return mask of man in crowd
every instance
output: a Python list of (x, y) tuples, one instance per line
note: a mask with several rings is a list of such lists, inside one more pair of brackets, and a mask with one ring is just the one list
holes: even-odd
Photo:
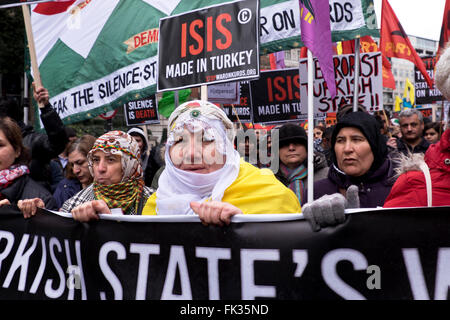
[(429, 143), (423, 138), (423, 134), (424, 126), (423, 116), (421, 112), (415, 109), (406, 109), (399, 114), (400, 130), (401, 128), (402, 138), (398, 139), (394, 137), (390, 138), (387, 142), (388, 146), (406, 155), (410, 152), (413, 153), (425, 153), (429, 147)]

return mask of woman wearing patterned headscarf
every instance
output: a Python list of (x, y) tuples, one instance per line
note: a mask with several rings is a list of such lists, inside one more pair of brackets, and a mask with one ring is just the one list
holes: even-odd
[(140, 214), (145, 203), (148, 197), (152, 194), (153, 190), (144, 185), (142, 168), (139, 160), (140, 156), (140, 150), (138, 144), (131, 136), (124, 132), (120, 131), (111, 131), (98, 138), (87, 156), (89, 165), (89, 169), (94, 179), (94, 183), (84, 189), (65, 202), (60, 211), (67, 212), (72, 212), (75, 219), (82, 221), (87, 221), (91, 219), (98, 219), (96, 212), (101, 211), (103, 207), (110, 208), (121, 208), (125, 214), (132, 215)]
[(222, 110), (216, 106), (206, 101), (189, 101), (179, 106), (172, 114), (169, 119), (168, 130), (168, 138), (165, 154), (165, 169), (160, 176), (158, 189), (148, 200), (143, 211), (143, 215), (190, 215), (197, 214), (204, 224), (215, 224), (219, 225), (228, 224), (232, 216), (236, 214), (263, 213), (295, 213), (301, 210), (299, 202), (294, 193), (277, 180), (269, 169), (259, 169), (240, 159), (239, 153), (233, 148), (234, 132), (233, 125)]

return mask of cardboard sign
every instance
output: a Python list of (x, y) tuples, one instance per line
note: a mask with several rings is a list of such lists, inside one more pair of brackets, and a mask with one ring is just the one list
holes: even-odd
[(209, 102), (223, 104), (240, 104), (240, 99), (239, 82), (230, 82), (226, 83), (222, 83), (208, 86), (208, 92), (207, 96)]
[(128, 126), (132, 126), (150, 124), (159, 123), (159, 117), (156, 97), (153, 95), (152, 97), (136, 100), (130, 101), (124, 105), (124, 113), (127, 125)]
[(213, 6), (174, 16), (167, 17), (160, 20), (158, 91), (172, 90), (197, 86), (208, 83), (214, 83), (229, 82), (234, 80), (255, 78), (259, 76), (259, 34), (258, 30), (259, 14), (259, 1), (255, 0), (237, 1), (221, 5)]
[(250, 93), (250, 85), (248, 81), (240, 82), (239, 88), (240, 86), (240, 103), (234, 105), (228, 104), (224, 104), (222, 108), (223, 110), (231, 121), (245, 123), (252, 122), (252, 109)]
[(253, 122), (258, 123), (273, 123), (291, 121), (298, 121), (301, 119), (300, 88), (300, 82), (298, 69), (292, 67), (291, 69), (275, 70), (262, 72), (259, 79), (250, 82), (253, 114)]
[[(337, 94), (335, 98), (331, 98), (327, 85), (324, 79), (317, 59), (314, 59), (313, 65), (314, 93), (314, 112), (321, 113), (336, 112), (342, 106), (349, 104), (353, 104), (355, 65), (355, 58), (353, 54), (339, 55), (333, 57), (334, 62), (336, 83)], [(373, 53), (361, 53), (360, 59), (359, 95), (358, 104), (363, 105), (367, 111), (372, 112), (382, 110), (383, 102), (381, 52), (375, 52)], [(307, 95), (308, 80), (307, 59), (300, 59), (300, 77), (302, 108), (302, 113), (307, 113), (307, 109), (308, 93)]]
[[(436, 87), (435, 82), (432, 89), (429, 88), (421, 72), (415, 67), (414, 77), (415, 81), (415, 99), (417, 105), (426, 104), (431, 104), (437, 101), (442, 101), (443, 99), (442, 93)], [(436, 56), (430, 56), (422, 58), (426, 68), (427, 72), (430, 76), (430, 78), (434, 79), (434, 70), (436, 63)]]

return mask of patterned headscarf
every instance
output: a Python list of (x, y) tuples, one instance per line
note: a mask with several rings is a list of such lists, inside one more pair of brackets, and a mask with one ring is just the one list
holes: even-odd
[[(140, 150), (137, 142), (131, 136), (124, 132), (120, 131), (110, 131), (97, 139), (87, 156), (90, 171), (92, 176), (94, 176), (94, 190), (95, 198), (106, 202), (110, 208), (121, 207), (126, 215), (131, 212), (135, 212), (141, 198), (144, 185), (142, 167), (140, 161)], [(92, 158), (93, 153), (99, 149), (103, 152), (121, 156), (121, 161), (123, 174), (121, 182), (115, 184), (107, 185), (98, 184), (95, 180)]]
[[(165, 153), (165, 160), (166, 166), (159, 179), (159, 185), (156, 195), (156, 208), (157, 214), (194, 214), (189, 205), (191, 201), (221, 201), (225, 191), (234, 181), (239, 174), (240, 160), (239, 153), (233, 148), (234, 132), (233, 124), (222, 110), (210, 102), (196, 100), (186, 102), (178, 107), (169, 118), (168, 131), (168, 138)], [(220, 169), (206, 174), (194, 173), (182, 170), (175, 167), (170, 158), (170, 148), (175, 142), (178, 135), (182, 134), (184, 129), (193, 132), (202, 132), (206, 141), (215, 141), (215, 149), (221, 154), (226, 156), (225, 165)]]

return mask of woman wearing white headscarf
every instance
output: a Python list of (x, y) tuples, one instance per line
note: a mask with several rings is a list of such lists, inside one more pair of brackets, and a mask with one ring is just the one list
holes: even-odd
[(297, 213), (301, 211), (300, 205), (294, 193), (277, 180), (271, 171), (267, 169), (259, 169), (240, 159), (239, 153), (233, 148), (234, 131), (232, 123), (221, 109), (209, 102), (196, 100), (187, 102), (179, 106), (172, 114), (169, 119), (168, 134), (165, 157), (166, 166), (160, 177), (157, 191), (148, 200), (143, 211), (143, 215), (189, 215), (198, 214), (204, 224), (228, 224), (232, 216), (236, 214), (265, 213)]

